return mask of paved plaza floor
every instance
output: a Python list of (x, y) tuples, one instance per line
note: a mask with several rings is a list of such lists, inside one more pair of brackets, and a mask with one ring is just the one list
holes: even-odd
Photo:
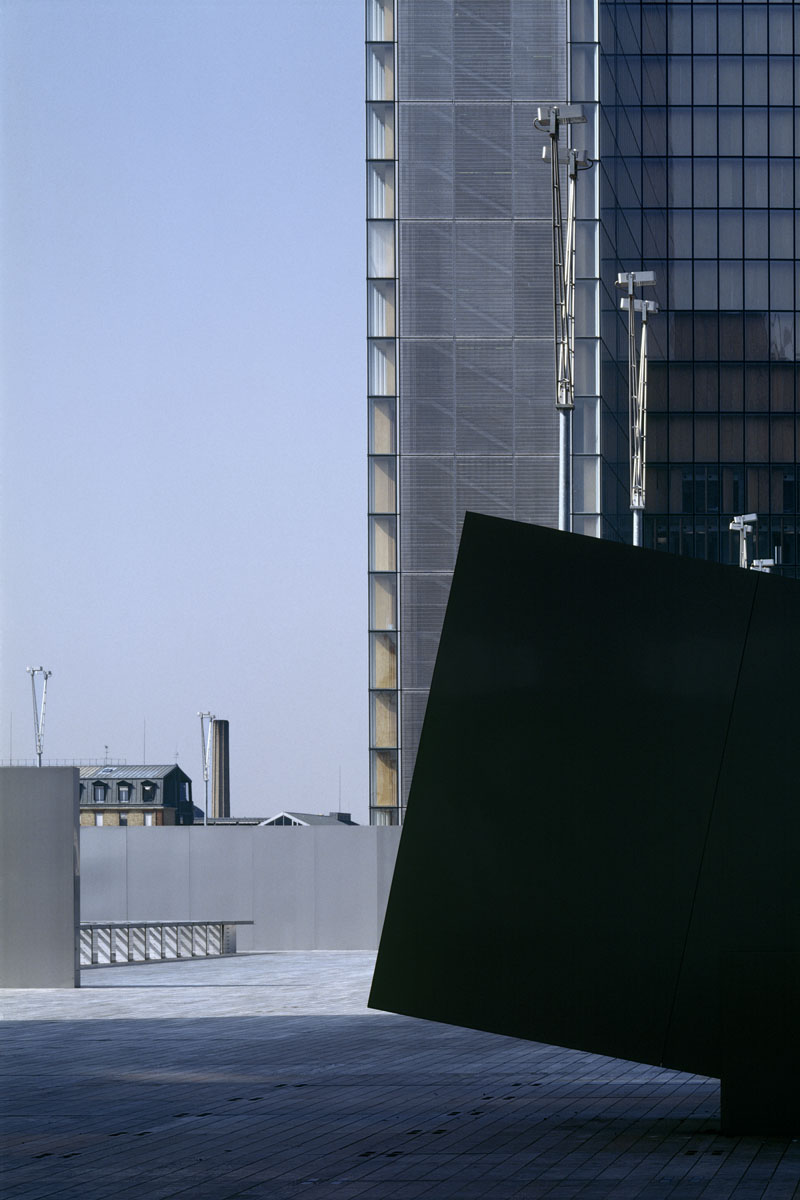
[(294, 1200), (513, 1197), (709, 1200), (788, 1200), (800, 1192), (800, 1143), (796, 1140), (720, 1136), (716, 1080), (370, 1011), (365, 1003), (375, 955), (321, 953), (257, 955), (84, 970), (82, 989), (1, 992), (3, 1057), (3, 1197), (81, 1198)]

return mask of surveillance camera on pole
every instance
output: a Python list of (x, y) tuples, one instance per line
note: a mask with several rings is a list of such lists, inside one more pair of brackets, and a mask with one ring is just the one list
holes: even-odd
[[(647, 367), (647, 322), (649, 314), (658, 312), (658, 303), (635, 299), (635, 288), (655, 285), (656, 277), (654, 271), (631, 271), (618, 274), (615, 285), (627, 292), (620, 302), (621, 309), (628, 312), (629, 406), (629, 446), (630, 506), (633, 516), (633, 544), (639, 547), (643, 546), (643, 518), (646, 500), (645, 485), (646, 453)], [(642, 314), (641, 343), (637, 359), (635, 329), (635, 312)]]
[(568, 147), (566, 162), (568, 186), (566, 240), (562, 215), (559, 150), (560, 127), (587, 122), (580, 104), (559, 104), (537, 110), (534, 126), (549, 136), (550, 142), (543, 149), (543, 159), (551, 164), (552, 234), (554, 332), (556, 399), (559, 428), (559, 486), (558, 527), (562, 530), (571, 530), (572, 488), (572, 413), (574, 408), (575, 219), (576, 187), (579, 170), (591, 168), (593, 163), (583, 150)]
[[(31, 675), (35, 744), (37, 759), (37, 766), (42, 767), (42, 761), (46, 703), (47, 683), (53, 672), (40, 667), (28, 667), (27, 672)], [(40, 673), (43, 678), (43, 685), (40, 706), (37, 705), (36, 684), (36, 677)]]
[(729, 526), (730, 531), (739, 532), (740, 543), (739, 566), (744, 569), (748, 568), (747, 536), (752, 533), (758, 521), (757, 513), (749, 513), (734, 517)]

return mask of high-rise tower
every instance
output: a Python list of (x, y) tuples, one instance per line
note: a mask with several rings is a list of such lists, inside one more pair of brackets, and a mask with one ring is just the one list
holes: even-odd
[(367, 0), (367, 129), (371, 820), (399, 821), (410, 781), (464, 510), (556, 525), (557, 477), (549, 175), (533, 120), (540, 105), (582, 103), (587, 123), (573, 128), (574, 143), (597, 161), (578, 191), (572, 529), (577, 533), (629, 540), (626, 332), (614, 283), (618, 271), (654, 269), (659, 313), (651, 319), (645, 546), (736, 563), (739, 541), (728, 531), (733, 516), (756, 512), (759, 521), (751, 557), (775, 558), (784, 574), (797, 573), (799, 282), (796, 278), (796, 150), (800, 150), (800, 14), (792, 4), (691, 2), (627, 3), (567, 0)]

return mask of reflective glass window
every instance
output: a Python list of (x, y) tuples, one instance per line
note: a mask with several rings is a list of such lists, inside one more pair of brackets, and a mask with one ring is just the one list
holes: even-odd
[(794, 267), (791, 262), (783, 261), (771, 262), (770, 269), (770, 307), (782, 310), (794, 308)]
[(694, 232), (695, 256), (701, 258), (717, 258), (717, 212), (696, 211), (694, 215)]
[(674, 309), (689, 309), (693, 308), (692, 297), (692, 261), (674, 260), (669, 263), (669, 306)]
[(769, 98), (770, 104), (779, 105), (791, 104), (793, 100), (793, 63), (790, 57), (775, 57), (770, 60), (769, 77)]
[(743, 9), (743, 50), (745, 54), (759, 54), (766, 53), (768, 46), (767, 15), (766, 7), (758, 4), (744, 4)]
[(693, 199), (695, 207), (717, 207), (717, 160), (712, 158), (695, 158), (694, 163), (694, 188)]
[(745, 256), (749, 258), (767, 258), (769, 249), (768, 238), (768, 215), (766, 211), (756, 210), (745, 211), (744, 218), (745, 242)]
[(743, 197), (742, 180), (742, 160), (737, 158), (720, 158), (719, 163), (719, 207), (741, 207)]
[(395, 402), (394, 398), (371, 398), (370, 403), (369, 451), (373, 454), (394, 454), (396, 450), (396, 427)]
[(736, 105), (742, 103), (742, 57), (725, 57), (721, 56), (718, 60), (719, 86), (719, 104)]
[(371, 574), (370, 579), (370, 624), (372, 629), (396, 629), (397, 621), (397, 577), (393, 574)]
[(775, 211), (770, 213), (770, 256), (774, 258), (794, 258), (794, 214), (786, 211)]
[(368, 166), (367, 176), (368, 218), (394, 218), (395, 212), (394, 163), (370, 162)]
[(396, 570), (396, 518), (385, 516), (374, 516), (369, 518), (370, 524), (370, 570), (375, 571), (392, 572)]
[(721, 257), (740, 257), (743, 252), (742, 213), (735, 211), (719, 211), (719, 249)]
[(767, 309), (769, 302), (768, 266), (767, 262), (748, 261), (745, 264), (745, 307), (749, 309)]
[(751, 156), (765, 156), (768, 151), (768, 108), (747, 108), (743, 113), (744, 125), (744, 154)]
[(717, 61), (715, 57), (699, 56), (694, 59), (694, 93), (693, 97), (696, 104), (712, 104), (717, 102)]
[(368, 108), (367, 123), (367, 157), (371, 159), (392, 159), (394, 155), (394, 106), (390, 104), (369, 104)]
[(747, 207), (766, 207), (768, 203), (768, 179), (767, 160), (752, 159), (744, 161), (744, 202)]
[(379, 689), (391, 689), (397, 687), (397, 635), (393, 633), (372, 633), (370, 639), (370, 686)]
[(716, 11), (714, 6), (703, 7), (696, 4), (693, 8), (693, 49), (695, 54), (712, 54), (716, 52), (717, 46), (717, 34)]
[(593, 513), (599, 511), (599, 459), (593, 456), (583, 457), (576, 455), (573, 459), (573, 504), (575, 512), (584, 512)]
[(669, 255), (674, 258), (691, 257), (693, 252), (692, 245), (692, 214), (690, 210), (675, 209), (669, 212), (668, 235), (668, 243)]
[(771, 206), (777, 208), (792, 208), (794, 203), (794, 165), (790, 160), (778, 159), (769, 163), (770, 190), (769, 197)]
[(367, 45), (367, 99), (373, 101), (387, 101), (394, 99), (394, 47), (390, 45)]
[(675, 105), (690, 105), (692, 101), (692, 61), (690, 57), (671, 55), (668, 60), (668, 93), (669, 103)]
[(790, 52), (793, 45), (793, 10), (792, 5), (771, 3), (768, 10), (769, 38), (769, 52), (773, 54), (785, 54)]
[(723, 155), (738, 155), (742, 153), (742, 113), (740, 108), (719, 108), (718, 113), (718, 123), (719, 131), (718, 152)]
[(711, 261), (697, 260), (694, 265), (694, 307), (698, 309), (709, 308), (717, 308), (717, 263)]
[(666, 135), (666, 120), (667, 110), (663, 107), (646, 107), (642, 113), (642, 153), (646, 155), (664, 155), (666, 151), (667, 140)]
[(746, 56), (743, 59), (743, 97), (745, 105), (765, 105), (768, 101), (768, 61), (766, 57)]
[(368, 356), (368, 381), (370, 394), (376, 396), (395, 395), (395, 344), (393, 340), (380, 340), (374, 339), (369, 341)]
[[(795, 345), (794, 314), (790, 312), (771, 312), (770, 317), (770, 359), (774, 362), (786, 362), (793, 361), (795, 352)], [(772, 408), (777, 407), (775, 400), (776, 395), (780, 394), (776, 386), (773, 390)], [(773, 368), (772, 374), (778, 375), (779, 368)], [(790, 271), (790, 264), (774, 264), (787, 267)]]
[(370, 457), (370, 493), (369, 497), (370, 511), (376, 513), (393, 513), (396, 509), (396, 459), (392, 457), (374, 457)]
[(398, 803), (398, 758), (396, 750), (378, 750), (371, 752), (371, 797), (373, 805), (383, 808), (389, 808), (396, 807)]
[(642, 7), (642, 53), (647, 54), (653, 54), (664, 55), (667, 50), (667, 31), (666, 6), (662, 3), (650, 3)]
[(668, 192), (670, 205), (674, 207), (692, 207), (692, 160), (688, 158), (672, 158), (669, 163), (669, 187)]
[(693, 150), (696, 155), (712, 155), (717, 153), (718, 149), (717, 122), (717, 108), (703, 107), (696, 107), (694, 111), (694, 139)]
[(594, 100), (597, 96), (596, 67), (597, 49), (592, 45), (577, 45), (572, 47), (571, 63), (572, 67), (572, 99), (578, 102)]
[(367, 41), (392, 41), (394, 36), (393, 25), (393, 16), (394, 0), (367, 0)]
[(774, 108), (770, 112), (769, 124), (770, 146), (770, 154), (780, 156), (791, 156), (793, 152), (793, 113), (791, 109)]
[(367, 274), (371, 277), (393, 276), (395, 272), (395, 257), (394, 253), (395, 237), (394, 221), (369, 221), (368, 228)]
[(393, 280), (371, 280), (368, 284), (368, 334), (373, 337), (395, 337), (395, 284)]
[(599, 398), (595, 397), (587, 398), (580, 398), (575, 399), (575, 406), (573, 418), (573, 450), (575, 454), (597, 454), (599, 446)]
[(666, 76), (666, 60), (662, 57), (645, 56), (642, 60), (642, 79), (641, 102), (646, 105), (663, 105), (667, 99)]
[(730, 411), (740, 411), (743, 407), (743, 370), (740, 365), (732, 366), (722, 363), (720, 367), (720, 409)]
[(688, 5), (684, 6), (672, 3), (669, 7), (668, 14), (668, 48), (673, 53), (689, 53), (692, 47), (691, 32), (691, 9)]
[(691, 148), (692, 125), (690, 108), (672, 107), (668, 110), (668, 149), (671, 154), (680, 155), (689, 153)]
[(721, 309), (738, 309), (743, 307), (743, 270), (741, 260), (719, 260), (719, 304)]
[(590, 42), (595, 40), (595, 25), (594, 0), (572, 0), (570, 7), (571, 30), (573, 42)]
[(371, 693), (371, 744), (375, 747), (395, 747), (397, 743), (397, 691), (376, 691)]
[(737, 54), (742, 52), (742, 4), (721, 4), (718, 8), (719, 34), (719, 52), (723, 54)]

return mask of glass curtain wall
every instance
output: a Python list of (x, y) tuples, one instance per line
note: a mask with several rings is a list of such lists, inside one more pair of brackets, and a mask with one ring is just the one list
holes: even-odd
[[(733, 516), (754, 512), (759, 519), (750, 558), (774, 558), (779, 573), (797, 577), (798, 465), (798, 363), (800, 359), (800, 224), (796, 211), (800, 193), (800, 6), (781, 3), (672, 2), (668, 3), (605, 3), (601, 5), (601, 98), (611, 153), (602, 177), (605, 244), (602, 281), (609, 286), (617, 270), (654, 269), (659, 277), (655, 295), (663, 310), (651, 325), (645, 545), (722, 562), (738, 562), (738, 536), (728, 530)], [(604, 398), (621, 394), (613, 361), (625, 362), (622, 323), (612, 319), (610, 303), (604, 313)], [(629, 525), (621, 488), (609, 497), (609, 527), (627, 540)]]
[(368, 432), (369, 588), (370, 821), (374, 824), (394, 824), (399, 822), (399, 739), (398, 574), (397, 399), (396, 300), (396, 166), (395, 23), (394, 0), (366, 0), (367, 235)]

